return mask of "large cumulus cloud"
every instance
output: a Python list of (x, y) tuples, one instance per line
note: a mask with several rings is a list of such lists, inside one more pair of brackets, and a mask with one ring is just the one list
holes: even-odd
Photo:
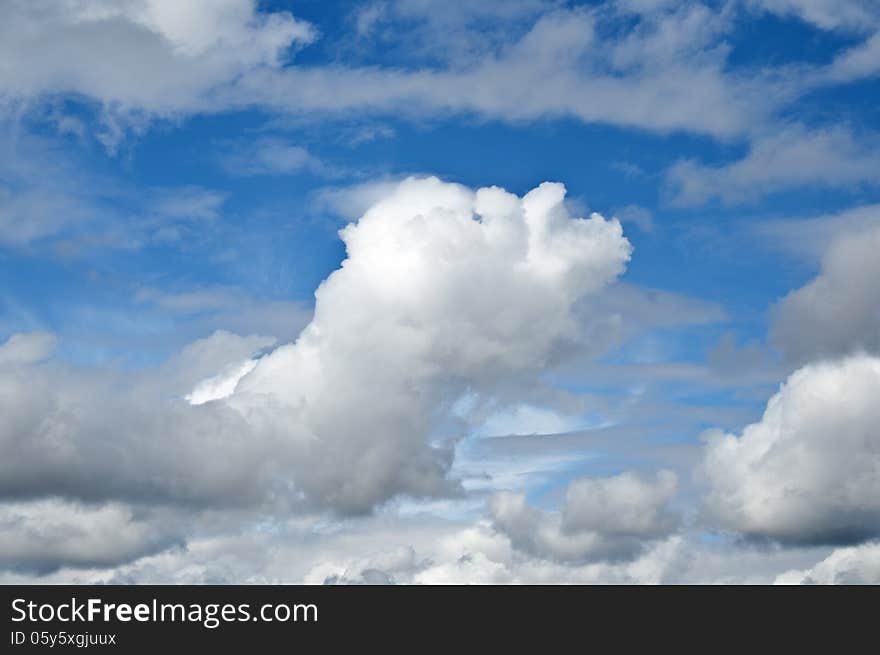
[(94, 99), (117, 111), (153, 112), (162, 114), (205, 107), (206, 97), (215, 86), (262, 67), (278, 65), (292, 45), (309, 43), (315, 36), (312, 27), (285, 12), (259, 13), (255, 0), (204, 0), (185, 2), (170, 0), (77, 1), (60, 3), (14, 0), (6, 5), (0, 41), (5, 60), (18, 60), (22, 65), (3, 67), (0, 77), (0, 101), (52, 94), (80, 94)]
[(761, 421), (747, 426), (741, 436), (720, 433), (710, 434), (703, 468), (711, 488), (706, 504), (712, 516), (722, 526), (748, 535), (792, 543), (836, 543), (857, 541), (880, 534), (880, 403), (880, 358), (861, 354), (840, 360), (810, 364), (795, 372), (769, 401)]
[(618, 223), (594, 214), (590, 219), (571, 219), (564, 203), (564, 187), (545, 183), (521, 199), (498, 188), (471, 189), (432, 178), (407, 180), (341, 232), (348, 258), (317, 290), (314, 319), (295, 343), (280, 348), (262, 359), (224, 402), (257, 426), (284, 430), (287, 438), (308, 454), (297, 459), (296, 483), (312, 500), (348, 511), (363, 511), (399, 492), (426, 496), (444, 492), (451, 451), (430, 444), (439, 420), (452, 402), (465, 391), (490, 390), (498, 382), (535, 375), (553, 362), (558, 350), (578, 337), (572, 308), (580, 298), (598, 290), (622, 271), (631, 251)]
[(150, 506), (270, 506), (276, 509), (306, 506), (343, 513), (363, 513), (398, 494), (428, 496), (454, 493), (456, 485), (447, 479), (453, 451), (440, 428), (454, 401), (465, 393), (490, 393), (499, 381), (532, 379), (579, 337), (574, 305), (616, 277), (624, 268), (631, 250), (618, 222), (597, 216), (576, 220), (567, 213), (562, 185), (545, 183), (521, 199), (498, 188), (472, 190), (432, 178), (406, 180), (342, 233), (348, 258), (317, 290), (314, 317), (296, 342), (272, 350), (274, 339), (218, 333), (191, 345), (156, 371), (79, 370), (51, 357), (52, 337), (44, 334), (16, 335), (0, 348), (0, 497), (24, 501), (54, 496), (96, 503), (118, 501)]

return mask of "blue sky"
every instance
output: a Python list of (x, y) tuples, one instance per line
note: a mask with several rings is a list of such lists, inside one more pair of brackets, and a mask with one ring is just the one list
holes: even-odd
[[(644, 543), (726, 534), (725, 576), (744, 578), (735, 545), (744, 534), (794, 544), (783, 564), (767, 559), (765, 579), (830, 558), (836, 540), (751, 523), (716, 499), (723, 481), (701, 464), (708, 430), (741, 435), (746, 425), (761, 423), (769, 399), (792, 372), (880, 348), (879, 288), (871, 266), (845, 237), (878, 224), (880, 197), (880, 7), (873, 1), (784, 0), (563, 2), (536, 0), (437, 3), (418, 0), (182, 3), (136, 0), (65, 6), (12, 1), (0, 39), (0, 148), (0, 342), (10, 349), (17, 335), (53, 335), (52, 354), (27, 362), (39, 376), (49, 367), (87, 385), (153, 390), (164, 376), (179, 376), (159, 397), (180, 399), (187, 389), (294, 340), (313, 317), (316, 290), (348, 256), (338, 233), (405, 180), (432, 176), (473, 190), (496, 185), (521, 198), (545, 181), (564, 183), (569, 216), (617, 218), (633, 251), (628, 263), (595, 291), (573, 299), (569, 310), (579, 326), (575, 346), (554, 344), (541, 367), (488, 383), (478, 375), (450, 396), (440, 394), (430, 412), (432, 444), (454, 449), (445, 472), (469, 480), (464, 500), (435, 490), (415, 493), (399, 480), (377, 495), (370, 520), (403, 521), (415, 513), (431, 544), (435, 520), (486, 521), (518, 551), (559, 565), (578, 544), (522, 538), (501, 493), (519, 493), (548, 515), (534, 533), (551, 531), (581, 487), (599, 496), (642, 489), (680, 509), (686, 529), (670, 533), (657, 507)], [(17, 502), (85, 503), (88, 512), (126, 511), (139, 503), (117, 489), (80, 493), (73, 482), (35, 492), (0, 484), (11, 511), (49, 522)], [(52, 571), (67, 581), (90, 570), (107, 580), (124, 567), (136, 577), (141, 556), (165, 552), (145, 547), (115, 561), (75, 562), (58, 549), (46, 553), (47, 566), (4, 565), (16, 574)], [(315, 492), (306, 512), (319, 526), (287, 539), (290, 548), (348, 511)], [(177, 545), (216, 537), (204, 516), (197, 533), (179, 533), (178, 519), (153, 508)], [(338, 528), (377, 535), (375, 549), (404, 543), (356, 517)], [(52, 409), (35, 409), (33, 416), (62, 421), (70, 395), (54, 389)], [(272, 579), (315, 576), (329, 566), (315, 554), (312, 571), (260, 573)], [(677, 492), (650, 481), (660, 468), (676, 472)], [(218, 349), (186, 373), (196, 343)], [(633, 546), (604, 538), (603, 547), (632, 558)], [(259, 510), (290, 527), (288, 514), (262, 504)], [(435, 580), (442, 572), (420, 569), (396, 575)], [(646, 476), (600, 489), (604, 479), (629, 474)], [(874, 535), (875, 514), (852, 518)], [(340, 391), (338, 412), (360, 412)], [(715, 562), (686, 579), (720, 575)], [(254, 563), (238, 564), (230, 579), (240, 580)], [(236, 335), (234, 342), (213, 342), (218, 330)], [(87, 434), (70, 447), (91, 453)], [(178, 562), (155, 579), (173, 580)], [(231, 520), (233, 534), (253, 518)], [(369, 295), (351, 295), (348, 302), (368, 304)], [(634, 576), (612, 565), (608, 576)], [(462, 296), (462, 311), (481, 300)], [(132, 423), (130, 439), (144, 440)]]

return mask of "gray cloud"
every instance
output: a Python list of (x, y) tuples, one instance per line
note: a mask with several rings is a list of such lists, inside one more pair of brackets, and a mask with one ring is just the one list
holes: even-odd
[[(181, 356), (150, 375), (132, 376), (119, 371), (76, 370), (55, 361), (20, 363), (0, 369), (3, 421), (0, 427), (0, 495), (6, 498), (32, 498), (62, 496), (89, 501), (122, 500), (144, 503), (238, 504), (256, 502), (265, 491), (264, 462), (270, 461), (274, 444), (267, 438), (251, 438), (247, 424), (233, 411), (219, 407), (194, 409), (182, 397), (202, 374), (218, 371), (271, 342), (260, 338), (247, 339), (219, 333), (186, 349)], [(22, 337), (15, 337), (2, 348), (19, 350)]]
[(0, 568), (45, 575), (66, 566), (91, 568), (114, 567), (183, 543), (183, 531), (172, 517), (164, 516), (159, 520), (142, 510), (137, 512), (126, 506), (114, 503), (97, 506), (82, 505), (55, 499), (26, 503), (12, 503), (0, 504), (0, 528), (4, 536), (0, 543)]
[(682, 130), (727, 137), (745, 132), (750, 124), (769, 114), (773, 94), (755, 94), (757, 83), (723, 73), (723, 57), (713, 48), (700, 49), (718, 34), (723, 20), (704, 8), (697, 6), (643, 20), (629, 38), (619, 41), (599, 39), (595, 23), (604, 17), (585, 10), (559, 11), (544, 15), (517, 41), (459, 68), (445, 69), (390, 70), (381, 68), (293, 67), (283, 70), (261, 70), (241, 79), (220, 94), (221, 102), (230, 106), (262, 106), (281, 112), (401, 112), (416, 115), (455, 111), (511, 120), (526, 120), (565, 115), (585, 121), (640, 127), (663, 132)]
[(823, 257), (819, 275), (799, 289), (793, 291), (783, 298), (774, 309), (771, 338), (791, 360), (801, 361), (862, 351), (880, 352), (880, 259), (877, 254), (880, 243), (880, 226), (875, 226), (841, 231), (830, 243)]
[(676, 531), (680, 519), (667, 507), (676, 490), (677, 478), (671, 471), (661, 471), (654, 482), (642, 480), (633, 474), (625, 473), (612, 478), (583, 479), (572, 482), (567, 490), (560, 514), (549, 513), (529, 506), (521, 493), (503, 493), (494, 498), (491, 505), (492, 524), (510, 539), (513, 546), (536, 557), (565, 562), (579, 562), (633, 559), (652, 541), (668, 537)]

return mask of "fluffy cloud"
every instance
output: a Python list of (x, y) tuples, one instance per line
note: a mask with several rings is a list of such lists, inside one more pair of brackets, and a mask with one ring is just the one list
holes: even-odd
[(791, 359), (800, 360), (851, 353), (861, 351), (880, 352), (880, 259), (876, 256), (880, 245), (880, 226), (876, 225), (877, 212), (873, 212), (875, 225), (842, 232), (832, 240), (822, 260), (820, 274), (806, 285), (788, 294), (775, 308), (772, 335), (773, 340)]
[(709, 435), (703, 470), (711, 488), (706, 502), (710, 515), (720, 526), (751, 536), (768, 538), (789, 543), (845, 543), (880, 535), (880, 405), (880, 359), (863, 355), (836, 361), (810, 364), (792, 374), (777, 394), (770, 399), (761, 421), (747, 426), (741, 436), (717, 433)]
[(295, 343), (282, 347), (260, 360), (225, 402), (252, 421), (283, 424), (289, 439), (312, 453), (295, 475), (299, 487), (320, 503), (351, 511), (362, 511), (402, 491), (421, 496), (444, 492), (451, 450), (430, 446), (441, 408), (468, 390), (491, 390), (499, 381), (531, 376), (552, 363), (556, 351), (577, 335), (572, 308), (580, 298), (597, 291), (622, 271), (631, 251), (618, 223), (595, 215), (588, 219), (570, 219), (564, 204), (564, 187), (545, 183), (521, 199), (497, 188), (472, 190), (432, 178), (406, 180), (356, 222), (341, 231), (348, 258), (317, 290), (314, 319)]
[(494, 526), (509, 538), (513, 547), (540, 558), (564, 562), (584, 562), (600, 560), (623, 560), (635, 558), (649, 542), (670, 536), (678, 528), (678, 517), (668, 509), (668, 505), (676, 490), (677, 478), (671, 471), (661, 471), (654, 482), (642, 480), (630, 472), (604, 479), (582, 479), (569, 484), (560, 514), (550, 513), (529, 506), (523, 493), (503, 493), (493, 499), (491, 513)]
[(451, 493), (456, 488), (447, 478), (453, 450), (438, 431), (455, 400), (466, 392), (490, 393), (499, 381), (532, 378), (553, 362), (560, 349), (577, 338), (576, 302), (612, 281), (624, 268), (631, 250), (618, 222), (601, 218), (573, 219), (567, 213), (562, 185), (545, 183), (521, 199), (496, 187), (475, 191), (432, 178), (407, 180), (341, 233), (349, 256), (316, 292), (314, 317), (296, 342), (263, 354), (275, 340), (219, 333), (191, 345), (159, 370), (133, 375), (118, 371), (76, 370), (55, 361), (35, 362), (48, 354), (47, 336), (17, 336), (2, 346), (2, 357), (15, 365), (0, 368), (0, 407), (5, 418), (0, 430), (0, 493), (6, 497), (64, 496), (92, 501), (117, 500), (155, 504), (213, 505), (308, 504), (345, 513), (364, 512), (400, 493), (419, 496)]

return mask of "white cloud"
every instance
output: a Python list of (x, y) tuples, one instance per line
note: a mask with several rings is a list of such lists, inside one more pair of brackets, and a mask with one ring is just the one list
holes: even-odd
[[(802, 361), (824, 356), (847, 354), (860, 351), (880, 352), (880, 259), (877, 255), (880, 244), (880, 224), (875, 226), (843, 230), (831, 241), (823, 258), (819, 275), (804, 286), (791, 292), (781, 300), (774, 310), (771, 334), (773, 341), (793, 360)], [(873, 215), (874, 223), (880, 217)]]
[(298, 486), (319, 503), (359, 512), (400, 492), (429, 496), (449, 488), (444, 480), (451, 452), (429, 446), (440, 408), (471, 388), (489, 390), (499, 381), (532, 376), (549, 364), (555, 350), (576, 335), (573, 307), (581, 297), (597, 291), (622, 271), (631, 251), (618, 223), (598, 216), (572, 220), (566, 212), (562, 185), (544, 184), (520, 199), (497, 188), (472, 190), (432, 178), (406, 180), (361, 218), (341, 231), (348, 257), (316, 292), (315, 317), (296, 342), (265, 356), (226, 402), (244, 414), (272, 423), (281, 419), (292, 441), (307, 444), (314, 457), (296, 471)]
[(8, 366), (33, 364), (48, 359), (54, 351), (56, 340), (54, 335), (44, 332), (33, 332), (31, 333), (20, 333), (11, 335), (6, 342), (0, 345), (0, 365)]
[(213, 401), (227, 398), (233, 394), (239, 381), (256, 367), (258, 359), (248, 359), (243, 362), (229, 365), (224, 371), (199, 382), (190, 394), (186, 394), (185, 398), (191, 405), (201, 405)]
[[(86, 568), (73, 562), (51, 573), (23, 569), (0, 571), (0, 584), (50, 583), (181, 584), (227, 584), (233, 583), (292, 584), (609, 584), (767, 584), (805, 573), (833, 551), (825, 548), (762, 548), (728, 542), (710, 543), (694, 535), (678, 534), (652, 543), (636, 558), (628, 561), (572, 563), (531, 556), (512, 547), (510, 539), (483, 520), (466, 523), (450, 522), (422, 516), (403, 519), (383, 514), (329, 525), (312, 517), (274, 522), (268, 527), (255, 520), (219, 521), (212, 517), (190, 522), (198, 526), (183, 548), (172, 547), (131, 561), (91, 565)], [(849, 574), (839, 580), (853, 582), (868, 578), (870, 569), (851, 560)]]
[(694, 547), (677, 535), (646, 544), (644, 550), (633, 559), (614, 561), (560, 561), (527, 553), (515, 547), (510, 537), (492, 526), (487, 520), (436, 525), (427, 532), (425, 525), (410, 520), (404, 524), (394, 523), (393, 531), (382, 534), (389, 524), (363, 526), (362, 530), (369, 530), (374, 536), (372, 543), (365, 543), (358, 534), (354, 534), (355, 543), (345, 547), (345, 542), (352, 537), (349, 529), (322, 541), (326, 551), (312, 553), (304, 575), (298, 578), (306, 583), (361, 584), (367, 583), (426, 584), (495, 584), (656, 583), (667, 580), (685, 579), (690, 572), (686, 564)]
[(670, 471), (664, 470), (657, 473), (655, 482), (646, 481), (628, 472), (609, 478), (583, 479), (572, 482), (569, 486), (562, 511), (562, 524), (564, 529), (570, 531), (591, 531), (610, 536), (631, 536), (649, 539), (668, 535), (677, 525), (677, 517), (666, 507), (677, 489), (677, 476)]
[[(370, 571), (377, 580), (383, 571), (384, 579), (413, 584), (584, 584), (623, 583), (654, 584), (675, 578), (684, 568), (688, 549), (680, 537), (674, 536), (651, 545), (637, 558), (631, 561), (573, 563), (532, 556), (513, 547), (510, 538), (481, 521), (471, 526), (448, 532), (426, 549), (430, 556), (419, 550), (407, 557), (400, 550), (396, 561), (389, 562), (389, 554), (382, 558), (349, 557), (346, 561), (316, 566), (306, 579), (310, 582), (329, 580), (336, 582), (364, 582), (363, 572)], [(396, 566), (388, 571), (381, 570), (383, 560)]]
[(717, 198), (727, 204), (753, 202), (765, 195), (805, 186), (821, 188), (850, 188), (866, 184), (880, 184), (880, 156), (871, 138), (858, 140), (848, 129), (840, 127), (809, 131), (798, 125), (755, 138), (744, 158), (719, 166), (707, 166), (691, 160), (680, 161), (667, 170), (667, 188), (672, 204), (683, 206), (698, 205)]
[(373, 585), (394, 584), (399, 581), (410, 582), (413, 574), (431, 565), (430, 559), (419, 559), (415, 550), (411, 547), (401, 546), (366, 558), (362, 558), (341, 562), (322, 562), (311, 569), (306, 575), (305, 584), (368, 584)]
[(709, 434), (703, 469), (711, 488), (706, 503), (710, 516), (722, 527), (749, 535), (791, 543), (839, 543), (860, 540), (880, 533), (880, 410), (880, 359), (862, 354), (841, 360), (809, 364), (794, 373), (769, 401), (761, 421), (747, 426), (741, 436), (717, 432)]
[(677, 530), (679, 518), (667, 508), (677, 486), (677, 477), (670, 471), (660, 471), (655, 482), (642, 480), (633, 474), (625, 473), (611, 478), (581, 479), (570, 484), (560, 513), (551, 513), (528, 506), (524, 494), (507, 492), (496, 496), (491, 503), (492, 524), (510, 539), (513, 547), (536, 557), (563, 562), (577, 562), (630, 559), (636, 557), (649, 542), (668, 537)]
[(862, 584), (880, 585), (880, 543), (873, 542), (856, 546), (836, 549), (827, 557), (809, 569), (788, 571), (778, 576), (775, 582), (779, 584), (841, 584), (845, 585)]
[[(117, 583), (192, 584), (215, 583), (454, 584), (687, 583), (771, 583), (785, 571), (806, 571), (831, 553), (829, 548), (760, 548), (729, 542), (707, 542), (696, 535), (677, 534), (648, 544), (635, 559), (609, 562), (562, 562), (531, 555), (513, 547), (511, 539), (484, 520), (447, 521), (426, 514), (403, 517), (384, 510), (372, 516), (336, 522), (317, 516), (285, 517), (275, 514), (270, 517), (224, 510), (211, 513), (170, 515), (159, 513), (128, 523), (122, 511), (118, 522), (105, 521), (119, 530), (98, 553), (107, 553), (119, 542), (136, 543), (142, 525), (150, 525), (154, 535), (175, 535), (177, 526), (186, 527), (186, 548), (179, 548), (171, 538), (168, 548), (149, 551), (131, 562), (133, 550), (119, 549), (120, 557), (94, 561), (70, 556), (70, 550), (40, 562), (40, 567), (0, 567), (0, 584), (52, 583)], [(42, 535), (63, 535), (45, 512), (46, 521), (31, 522), (31, 528), (43, 527)], [(36, 551), (49, 549), (53, 541), (46, 539)], [(73, 515), (82, 518), (97, 510), (89, 509)], [(36, 518), (38, 510), (31, 508), (28, 513)], [(62, 502), (58, 508), (77, 508)]]
[(683, 130), (719, 136), (739, 135), (768, 113), (774, 102), (774, 93), (756, 93), (758, 82), (724, 73), (723, 51), (719, 49), (703, 48), (690, 37), (710, 37), (719, 34), (716, 15), (698, 6), (640, 23), (628, 40), (601, 40), (596, 34), (596, 21), (604, 16), (583, 9), (551, 12), (540, 17), (519, 40), (503, 45), (498, 51), (457, 67), (394, 70), (378, 67), (291, 67), (281, 70), (260, 70), (239, 79), (234, 85), (218, 92), (218, 100), (229, 106), (260, 106), (284, 113), (389, 113), (402, 116), (446, 114), (450, 111), (518, 121), (564, 116), (586, 121), (644, 128), (662, 132)]
[(536, 434), (543, 434), (548, 435), (569, 432), (589, 426), (589, 422), (580, 417), (567, 415), (549, 408), (535, 406), (527, 404), (520, 404), (500, 409), (488, 415), (476, 433), (483, 436), (531, 435)]
[(116, 503), (93, 507), (54, 499), (26, 503), (14, 503), (0, 504), (0, 530), (4, 534), (0, 544), (0, 569), (9, 569), (46, 574), (63, 566), (86, 567), (116, 566), (182, 543), (182, 532), (171, 520), (151, 521), (142, 511), (137, 513), (127, 506)]
[(261, 355), (275, 345), (277, 340), (272, 337), (253, 335), (244, 337), (222, 330), (217, 330), (210, 337), (198, 340), (187, 345), (173, 358), (163, 365), (163, 375), (156, 381), (167, 391), (178, 393), (182, 390), (188, 390), (194, 386), (198, 390), (204, 383), (204, 389), (209, 388), (212, 382), (218, 381), (237, 373), (251, 362), (253, 357)]

